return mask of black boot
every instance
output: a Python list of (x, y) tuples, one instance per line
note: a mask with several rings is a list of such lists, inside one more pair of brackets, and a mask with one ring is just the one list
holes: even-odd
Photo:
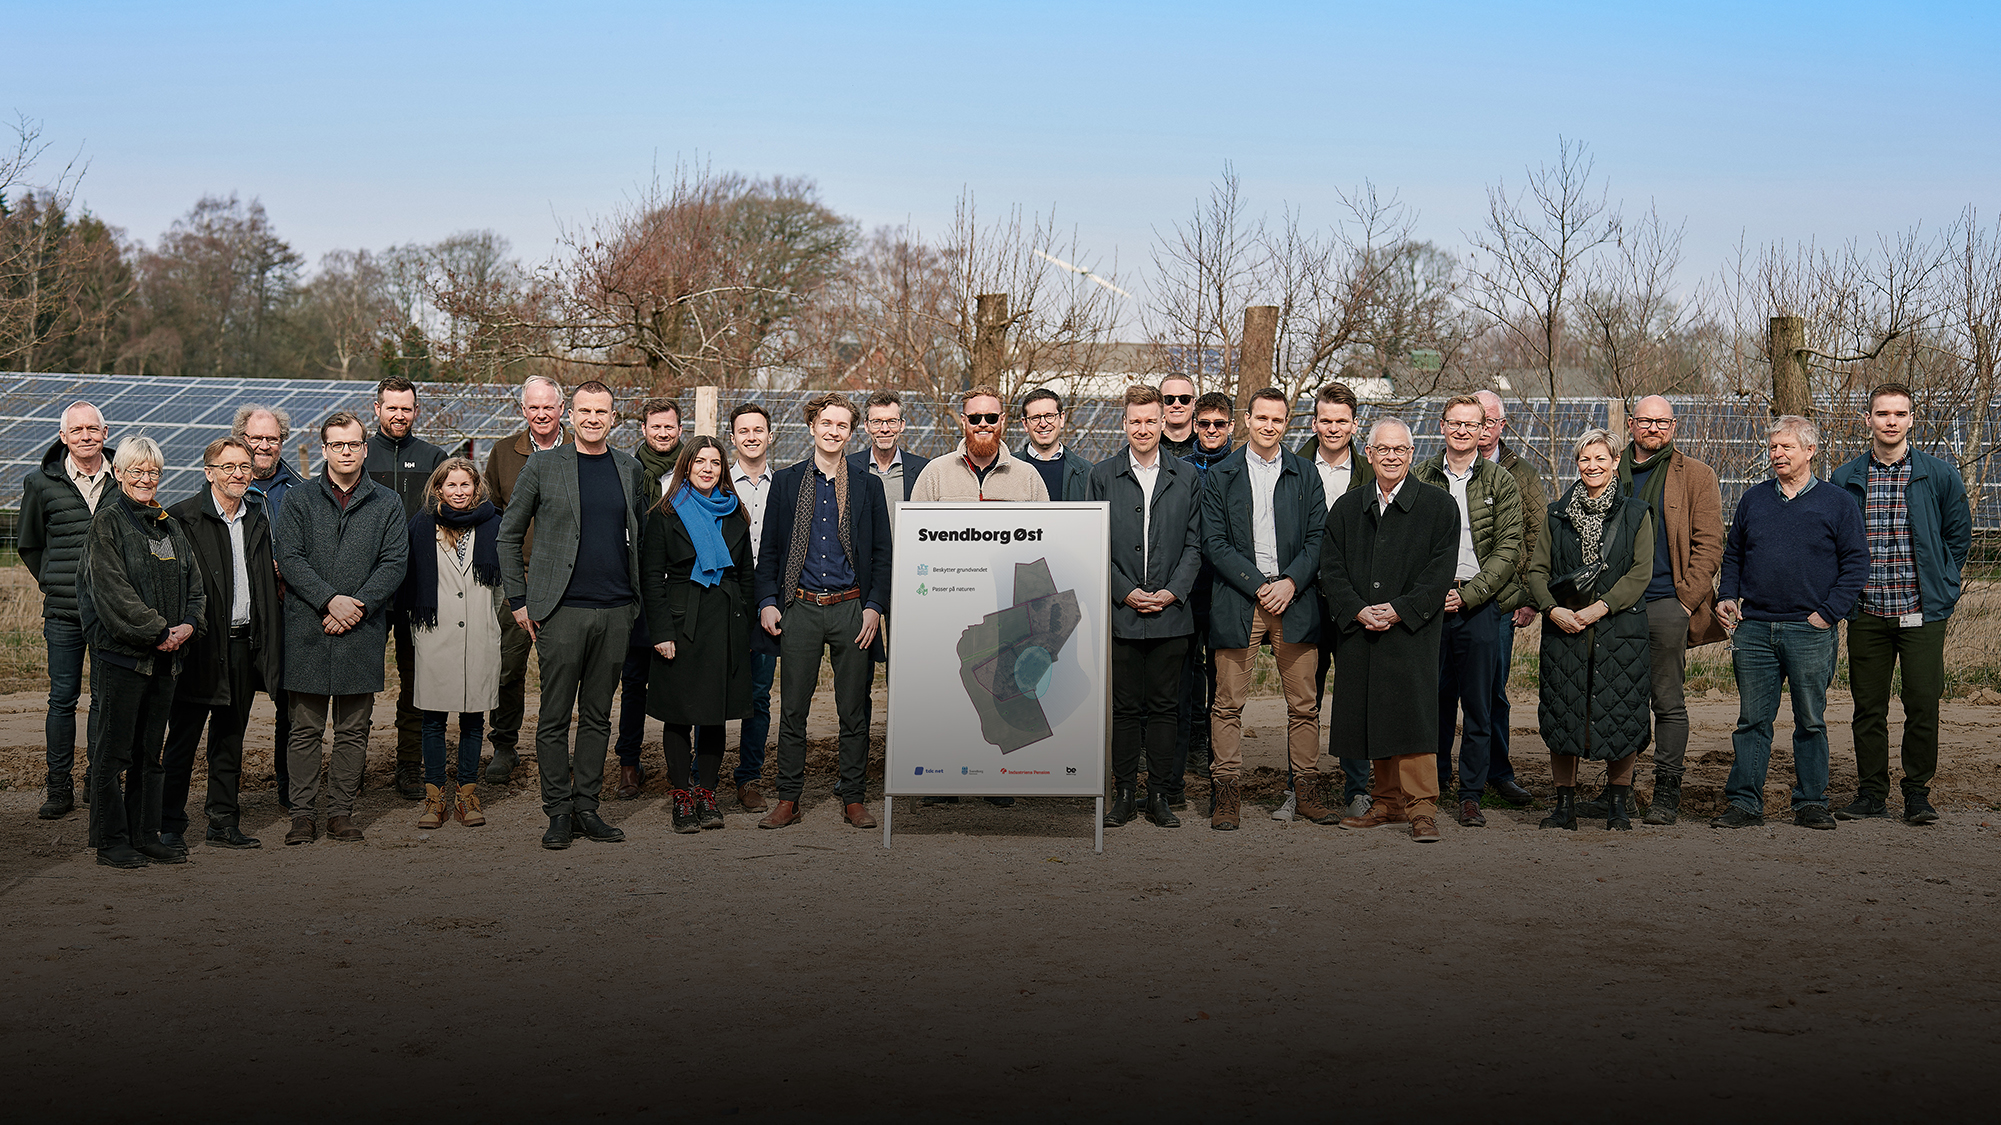
[(1115, 791), (1104, 818), (1104, 826), (1110, 828), (1121, 827), (1136, 817), (1136, 802), (1135, 785), (1131, 783), (1116, 783)]
[(1172, 810), (1170, 803), (1165, 793), (1149, 788), (1145, 806), (1145, 814), (1147, 819), (1158, 827), (1169, 828), (1178, 828), (1182, 823)]
[(1556, 790), (1555, 806), (1550, 815), (1539, 821), (1539, 827), (1561, 829), (1574, 831), (1577, 827), (1576, 807), (1575, 802), (1576, 788), (1559, 786)]
[(1681, 777), (1656, 774), (1655, 786), (1650, 808), (1643, 818), (1643, 823), (1658, 826), (1677, 824), (1681, 792)]
[(1577, 817), (1588, 818), (1595, 818), (1609, 815), (1609, 792), (1611, 787), (1608, 785), (1594, 797), (1579, 801), (1575, 804), (1574, 813)]
[(541, 844), (545, 849), (556, 850), (566, 849), (571, 846), (574, 834), (571, 814), (564, 813), (550, 816), (550, 826), (541, 838)]
[(1605, 791), (1607, 796), (1608, 808), (1606, 826), (1608, 830), (1630, 831), (1632, 827), (1629, 811), (1632, 792), (1632, 785), (1608, 785)]
[(39, 819), (46, 820), (59, 819), (73, 810), (75, 806), (74, 795), (69, 777), (50, 775), (47, 784), (47, 799), (39, 808), (37, 814)]
[(141, 833), (135, 846), (137, 851), (151, 862), (165, 864), (179, 864), (188, 862), (188, 856), (185, 849), (175, 848), (162, 842), (158, 833)]

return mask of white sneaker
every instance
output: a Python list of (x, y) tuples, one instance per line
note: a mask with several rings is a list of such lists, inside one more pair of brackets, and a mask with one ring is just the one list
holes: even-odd
[(1367, 794), (1356, 796), (1347, 809), (1347, 816), (1358, 818), (1367, 816), (1370, 806), (1370, 799)]
[(1296, 792), (1288, 790), (1282, 805), (1271, 814), (1271, 818), (1276, 821), (1289, 822), (1295, 819), (1297, 803)]

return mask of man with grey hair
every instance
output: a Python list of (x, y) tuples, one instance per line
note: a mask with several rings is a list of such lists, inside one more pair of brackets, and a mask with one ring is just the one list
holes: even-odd
[(1733, 738), (1734, 763), (1725, 787), (1729, 808), (1709, 823), (1716, 828), (1749, 828), (1763, 824), (1763, 793), (1782, 681), (1790, 681), (1794, 720), (1793, 749), (1796, 781), (1791, 802), (1797, 826), (1832, 831), (1837, 825), (1827, 806), (1829, 753), (1824, 714), (1826, 693), (1835, 669), (1838, 638), (1836, 623), (1852, 613), (1868, 576), (1869, 558), (1862, 511), (1841, 487), (1820, 488), (1811, 468), (1819, 437), (1813, 422), (1790, 414), (1779, 418), (1770, 429), (1767, 449), (1775, 478), (1750, 487), (1738, 503), (1723, 555), (1717, 614), (1733, 637), (1733, 660), (1741, 711)]
[(1519, 807), (1532, 801), (1532, 795), (1517, 782), (1510, 755), (1510, 726), (1511, 710), (1507, 694), (1516, 632), (1538, 619), (1523, 578), (1537, 543), (1546, 530), (1548, 500), (1543, 482), (1536, 468), (1505, 443), (1506, 406), (1495, 391), (1483, 389), (1473, 393), (1484, 407), (1484, 423), (1476, 443), (1479, 456), (1508, 470), (1520, 488), (1523, 518), (1523, 563), (1496, 599), (1499, 637), (1488, 783), (1504, 800)]
[[(565, 397), (561, 385), (546, 376), (533, 375), (524, 380), (520, 394), (520, 407), (526, 427), (492, 445), (483, 472), (494, 505), (504, 511), (521, 471), (531, 456), (552, 450), (568, 442), (570, 435), (561, 423)], [(533, 644), (529, 634), (516, 622), (510, 607), (503, 606), (497, 611), (501, 627), (501, 666), (498, 706), (488, 715), (488, 740), (494, 751), (484, 777), (489, 784), (505, 784), (519, 764), (518, 742), (525, 709), (525, 671)], [(523, 534), (523, 561), (532, 556), (533, 526)]]
[[(60, 418), (58, 435), (36, 468), (25, 475), (18, 525), (18, 553), (44, 594), (43, 616), (50, 687), (45, 725), (47, 797), (37, 812), (40, 819), (58, 819), (74, 809), (73, 769), (75, 753), (76, 719), (86, 647), (76, 596), (86, 536), (98, 503), (116, 490), (111, 477), (112, 449), (107, 448), (109, 428), (100, 409), (85, 400), (67, 406)], [(87, 752), (93, 752), (100, 736), (98, 695), (93, 692), (86, 735)]]
[[(292, 434), (289, 414), (282, 408), (251, 404), (239, 407), (232, 420), (231, 435), (249, 448), (254, 476), (246, 493), (262, 503), (265, 519), (274, 534), (283, 502), (292, 487), (305, 481), (284, 459), (284, 447)], [(282, 678), (282, 630), (267, 641), (279, 647), (278, 660), (280, 672), (276, 680), (263, 685), (275, 708), (274, 751), (275, 781), (279, 804), (287, 811), (291, 809), (289, 775), (290, 710)], [(272, 550), (275, 560), (275, 537)]]

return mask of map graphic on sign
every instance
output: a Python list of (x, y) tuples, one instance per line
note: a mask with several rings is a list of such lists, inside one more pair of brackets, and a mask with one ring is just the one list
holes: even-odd
[(988, 615), (963, 631), (957, 645), (961, 681), (980, 718), (982, 737), (1005, 754), (1050, 737), (1052, 733), (1040, 701), (1052, 681), (1059, 653), (1082, 620), (1074, 589), (1058, 592), (1045, 558), (1015, 565), (1012, 606)]

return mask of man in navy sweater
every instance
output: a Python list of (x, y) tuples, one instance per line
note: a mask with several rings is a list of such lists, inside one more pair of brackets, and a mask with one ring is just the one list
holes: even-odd
[(1768, 451), (1775, 479), (1751, 487), (1739, 501), (1725, 547), (1716, 611), (1733, 636), (1733, 661), (1740, 698), (1740, 716), (1733, 737), (1735, 760), (1725, 788), (1729, 809), (1711, 821), (1712, 828), (1744, 828), (1763, 824), (1763, 794), (1782, 679), (1790, 682), (1794, 719), (1793, 747), (1796, 782), (1791, 801), (1797, 826), (1831, 831), (1837, 825), (1827, 806), (1829, 751), (1824, 716), (1826, 692), (1834, 673), (1838, 636), (1834, 623), (1851, 615), (1869, 572), (1868, 548), (1861, 510), (1842, 488), (1821, 486), (1811, 471), (1818, 440), (1816, 425), (1801, 416), (1779, 417), (1769, 432)]

